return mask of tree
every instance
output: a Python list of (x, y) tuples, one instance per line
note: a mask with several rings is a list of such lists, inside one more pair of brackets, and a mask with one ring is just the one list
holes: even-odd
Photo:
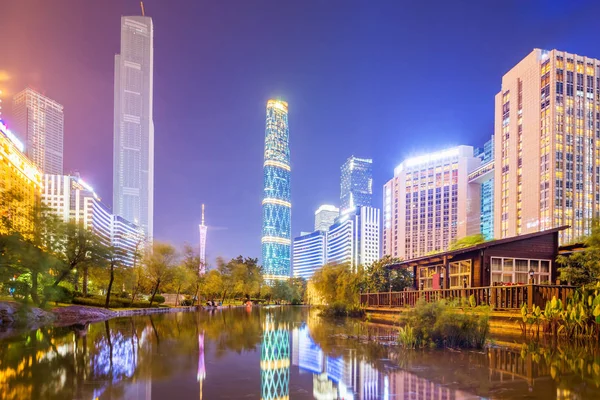
[(152, 304), (161, 284), (169, 283), (172, 278), (174, 269), (177, 264), (177, 253), (174, 247), (169, 244), (157, 242), (154, 242), (151, 252), (147, 252), (144, 262), (146, 272), (149, 280), (152, 286), (152, 292), (150, 300), (150, 306)]
[(557, 270), (560, 274), (559, 279), (573, 285), (580, 286), (594, 284), (600, 280), (600, 220), (594, 219), (591, 224), (591, 234), (582, 240), (585, 247), (582, 251), (576, 251), (566, 256), (561, 255), (557, 257), (557, 263), (562, 266)]
[(179, 297), (182, 291), (185, 291), (194, 284), (198, 276), (196, 271), (191, 270), (184, 265), (181, 264), (174, 267), (172, 273), (172, 278), (169, 286), (176, 291), (176, 305), (180, 304), (179, 303)]
[(289, 278), (289, 284), (292, 290), (291, 303), (300, 303), (305, 300), (306, 293), (307, 287), (307, 283), (306, 279), (299, 277)]
[(122, 266), (124, 255), (122, 250), (113, 246), (104, 248), (105, 251), (103, 255), (106, 263), (108, 264), (109, 272), (109, 279), (106, 296), (105, 303), (105, 308), (109, 308), (110, 300), (111, 293), (113, 284), (115, 277), (115, 268)]
[(194, 249), (192, 246), (186, 243), (184, 244), (183, 253), (182, 266), (190, 272), (189, 277), (191, 281), (192, 290), (194, 294), (193, 299), (193, 306), (198, 298), (199, 300), (199, 292), (204, 280), (203, 274), (200, 274), (200, 257), (198, 253)]
[(371, 292), (378, 292), (391, 290), (394, 291), (400, 291), (412, 286), (412, 273), (405, 268), (393, 269), (388, 268), (391, 265), (400, 263), (403, 260), (386, 255), (379, 260), (374, 262), (365, 270), (364, 279), (364, 290)]

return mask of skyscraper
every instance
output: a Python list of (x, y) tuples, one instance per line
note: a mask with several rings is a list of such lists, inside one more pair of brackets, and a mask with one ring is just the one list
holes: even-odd
[(261, 372), (261, 400), (285, 400), (289, 399), (290, 364), (290, 333), (286, 323), (279, 323), (271, 314), (267, 314), (263, 326), (263, 334), (262, 338), (260, 366)]
[(372, 159), (363, 159), (352, 156), (341, 166), (341, 191), (340, 195), (341, 209), (342, 213), (359, 206), (372, 206)]
[(339, 209), (332, 205), (322, 205), (315, 211), (315, 231), (326, 231), (335, 221), (335, 220), (339, 215)]
[(560, 243), (566, 243), (590, 233), (591, 221), (600, 211), (600, 148), (597, 141), (600, 136), (600, 60), (556, 50), (535, 49), (502, 77), (501, 91), (496, 95), (495, 108), (495, 148), (496, 152), (495, 183), (495, 212), (494, 231), (497, 239), (568, 225), (569, 228), (559, 233)]
[(206, 271), (206, 247), (207, 227), (204, 221), (204, 204), (202, 204), (202, 216), (201, 223), (199, 226), (200, 241), (199, 256), (200, 259), (199, 274), (204, 274)]
[(305, 279), (309, 279), (317, 269), (321, 268), (326, 262), (326, 251), (327, 235), (326, 231), (316, 230), (314, 232), (295, 237), (293, 243), (293, 273), (294, 277), (301, 277)]
[(147, 240), (152, 240), (153, 230), (154, 152), (153, 97), (153, 23), (151, 17), (139, 16), (123, 16), (121, 20), (121, 36), (120, 53), (115, 56), (114, 110), (113, 201), (114, 213), (139, 225), (143, 230)]
[(290, 278), (291, 273), (291, 207), (290, 184), (290, 161), (288, 115), (288, 103), (278, 100), (270, 100), (267, 103), (264, 160), (264, 195), (262, 203), (263, 220), (262, 235), (262, 256), (266, 280)]
[(494, 239), (494, 136), (490, 140), (485, 143), (483, 149), (476, 156), (481, 159), (481, 165), (476, 169), (469, 173), (469, 184), (480, 184), (480, 232), (486, 240), (490, 240)]
[(29, 88), (27, 88), (14, 96), (15, 133), (24, 139), (26, 154), (44, 174), (63, 174), (63, 147), (64, 123), (63, 106), (55, 101)]
[(408, 159), (395, 168), (394, 177), (384, 185), (384, 207), (383, 254), (408, 259), (418, 257), (433, 251), (445, 250), (455, 240), (465, 236), (478, 233), (480, 229), (479, 207), (480, 203), (480, 188), (478, 184), (468, 184), (468, 173), (480, 165), (481, 160), (475, 157), (471, 146), (459, 146), (453, 148)]

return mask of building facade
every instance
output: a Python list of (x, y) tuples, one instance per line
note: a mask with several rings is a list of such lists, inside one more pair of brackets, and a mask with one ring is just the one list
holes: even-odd
[(316, 231), (294, 238), (293, 245), (293, 276), (308, 279), (313, 275), (316, 270), (320, 268), (326, 263), (327, 234), (325, 231), (317, 230)]
[(55, 101), (29, 88), (26, 89), (16, 94), (13, 99), (13, 108), (15, 119), (15, 129), (17, 134), (21, 135), (25, 143), (26, 154), (43, 173), (54, 174), (63, 174), (63, 153), (64, 121), (63, 106)]
[(480, 232), (486, 240), (492, 240), (494, 237), (494, 164), (494, 136), (490, 140), (485, 143), (483, 148), (476, 156), (481, 159), (481, 165), (476, 169), (469, 173), (469, 185), (480, 185)]
[(468, 174), (480, 165), (481, 160), (475, 156), (472, 146), (460, 146), (405, 160), (394, 171), (394, 177), (384, 185), (384, 205), (383, 254), (406, 259), (418, 257), (431, 252), (445, 250), (454, 241), (465, 236), (478, 233), (480, 229), (479, 207), (480, 203), (480, 186), (468, 184)]
[(78, 176), (53, 175), (45, 174), (43, 180), (42, 202), (65, 222), (73, 222), (79, 224), (95, 233), (104, 245), (111, 246), (116, 250), (124, 265), (132, 266), (143, 247), (144, 235), (141, 228), (119, 216), (113, 215), (109, 208), (101, 202), (100, 198), (95, 192), (92, 187)]
[(353, 211), (341, 215), (329, 229), (327, 235), (327, 246), (326, 259), (327, 263), (348, 264), (355, 270), (360, 266), (365, 267), (380, 259), (380, 210), (376, 208), (363, 206), (357, 208)]
[(204, 204), (202, 204), (202, 212), (201, 223), (199, 226), (199, 261), (200, 263), (198, 273), (201, 275), (206, 272), (206, 246), (207, 232), (208, 228), (205, 224), (204, 215)]
[(267, 104), (264, 159), (264, 188), (262, 204), (263, 225), (262, 230), (262, 259), (266, 280), (286, 279), (291, 276), (291, 223), (290, 162), (288, 116), (288, 103), (278, 100), (269, 100)]
[(339, 215), (339, 208), (332, 205), (321, 205), (315, 212), (315, 231), (327, 231), (330, 226), (334, 223), (336, 219)]
[(341, 168), (340, 200), (342, 213), (360, 206), (372, 207), (372, 160), (359, 158), (352, 156), (345, 161)]
[(123, 16), (121, 20), (121, 33), (120, 54), (115, 55), (114, 116), (113, 184), (113, 203), (114, 213), (140, 226), (143, 230), (147, 240), (152, 240), (153, 234), (154, 182), (154, 135), (153, 112), (153, 23), (151, 18), (142, 16)]
[(40, 203), (42, 188), (42, 174), (38, 167), (24, 155), (24, 144), (0, 120), (0, 185), (2, 197), (0, 204), (0, 213), (7, 218), (1, 218), (0, 233), (19, 232), (24, 235), (30, 234), (33, 230), (33, 219), (32, 210)]
[(560, 243), (566, 243), (590, 233), (591, 219), (600, 211), (600, 156), (598, 144), (600, 133), (600, 60), (556, 50), (535, 49), (503, 76), (501, 89), (495, 100), (495, 145), (497, 156), (495, 172), (495, 215), (494, 228), (496, 238), (504, 238), (567, 225), (571, 227), (560, 233)]

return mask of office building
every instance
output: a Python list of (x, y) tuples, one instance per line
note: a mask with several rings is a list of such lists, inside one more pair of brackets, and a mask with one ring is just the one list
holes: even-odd
[(486, 240), (490, 240), (494, 239), (494, 136), (490, 140), (485, 143), (483, 148), (475, 155), (481, 159), (481, 165), (473, 171), (469, 173), (469, 185), (476, 184), (480, 186), (480, 233)]
[(121, 33), (120, 54), (115, 55), (114, 110), (113, 192), (113, 208), (115, 214), (138, 225), (143, 229), (146, 239), (151, 242), (153, 235), (154, 179), (154, 135), (153, 112), (153, 23), (151, 18), (143, 16), (123, 16), (121, 20)]
[(29, 88), (26, 89), (16, 94), (13, 99), (13, 105), (15, 130), (25, 143), (26, 154), (43, 173), (52, 174), (63, 174), (63, 151), (64, 121), (63, 106), (55, 101)]
[(339, 215), (339, 209), (332, 205), (321, 205), (315, 212), (315, 231), (327, 231), (330, 226), (335, 222), (335, 220)]
[(26, 236), (31, 234), (33, 230), (33, 219), (32, 210), (39, 205), (42, 189), (42, 174), (38, 167), (24, 155), (25, 146), (0, 120), (0, 186), (3, 198), (0, 204), (0, 214), (8, 217), (0, 219), (0, 234), (6, 234), (12, 232), (19, 232)]
[(280, 279), (288, 279), (291, 275), (291, 227), (290, 162), (288, 116), (288, 103), (278, 100), (269, 100), (267, 103), (264, 157), (264, 190), (262, 204), (263, 223), (262, 230), (262, 257), (265, 279), (269, 281)]
[(278, 322), (271, 314), (267, 314), (263, 326), (263, 332), (261, 348), (260, 368), (261, 372), (261, 400), (278, 400), (289, 399), (290, 363), (290, 334), (288, 325), (282, 322)]
[(329, 229), (327, 233), (327, 263), (348, 264), (355, 270), (360, 266), (365, 267), (380, 259), (380, 253), (379, 249), (380, 243), (380, 210), (376, 208), (363, 206), (341, 215)]
[(535, 49), (503, 76), (501, 88), (495, 99), (495, 148), (496, 152), (494, 222), (495, 237), (499, 239), (567, 225), (568, 229), (560, 233), (559, 242), (566, 243), (589, 234), (592, 218), (598, 215), (600, 207), (600, 149), (597, 143), (600, 133), (600, 60), (556, 50)]
[(372, 206), (372, 159), (363, 159), (352, 156), (341, 166), (341, 187), (340, 200), (342, 213), (360, 206)]
[(431, 252), (445, 250), (454, 241), (465, 236), (478, 233), (480, 229), (480, 185), (468, 183), (468, 174), (480, 165), (481, 160), (474, 156), (473, 148), (469, 146), (459, 146), (453, 148), (408, 159), (401, 163), (394, 171), (394, 177), (384, 185), (384, 207), (383, 254), (406, 259), (418, 257)]
[(298, 237), (294, 238), (293, 245), (293, 276), (308, 279), (313, 275), (315, 271), (322, 267), (326, 262), (327, 232), (318, 230), (311, 233), (304, 234)]
[(143, 233), (139, 227), (119, 216), (113, 215), (109, 208), (101, 202), (100, 198), (95, 192), (93, 188), (77, 175), (70, 176), (44, 174), (43, 182), (42, 202), (65, 222), (73, 222), (93, 231), (101, 240), (104, 245), (111, 246), (116, 249), (124, 265), (132, 266), (143, 247), (142, 243), (144, 237)]

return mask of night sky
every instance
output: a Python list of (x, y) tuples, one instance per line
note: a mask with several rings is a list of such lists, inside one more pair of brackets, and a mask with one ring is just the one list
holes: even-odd
[[(501, 76), (534, 48), (555, 48), (600, 59), (600, 1), (470, 1), (230, 0), (146, 0), (146, 14), (154, 19), (155, 238), (176, 244), (197, 243), (201, 204), (205, 202), (208, 230), (207, 255), (211, 262), (216, 256), (260, 256), (263, 145), (266, 100), (277, 96), (289, 102), (292, 173), (293, 235), (312, 230), (315, 209), (322, 203), (339, 204), (339, 167), (349, 155), (374, 158), (374, 202), (380, 207), (383, 184), (393, 176), (393, 168), (408, 156), (460, 144), (482, 145), (493, 132), (494, 96), (500, 88)], [(138, 0), (0, 0), (0, 87), (5, 93), (3, 115), (10, 116), (11, 95), (29, 85), (65, 106), (65, 172), (79, 171), (109, 206), (112, 202), (113, 98), (114, 54), (119, 52), (120, 15), (140, 15)]]

